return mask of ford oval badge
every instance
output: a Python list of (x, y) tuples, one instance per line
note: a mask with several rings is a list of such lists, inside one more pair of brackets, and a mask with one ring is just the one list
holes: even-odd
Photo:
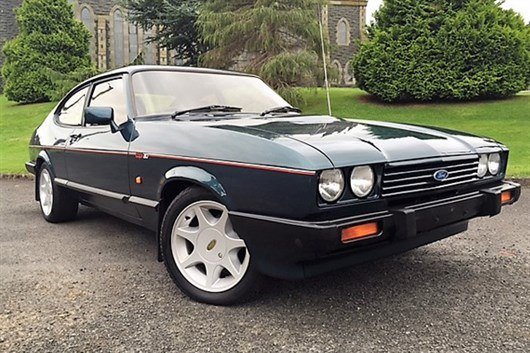
[(448, 178), (449, 174), (449, 172), (445, 170), (439, 170), (435, 172), (433, 176), (435, 180), (441, 182)]

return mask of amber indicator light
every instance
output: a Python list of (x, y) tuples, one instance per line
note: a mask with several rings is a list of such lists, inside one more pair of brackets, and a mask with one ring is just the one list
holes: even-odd
[(139, 176), (138, 175), (135, 179), (136, 184), (142, 184), (143, 180), (142, 177)]
[(501, 193), (501, 204), (505, 204), (511, 202), (512, 200), (512, 195), (511, 191), (505, 191)]
[(380, 228), (378, 222), (371, 222), (373, 223), (368, 223), (355, 226), (348, 228), (342, 230), (341, 241), (345, 243), (377, 235), (380, 233)]

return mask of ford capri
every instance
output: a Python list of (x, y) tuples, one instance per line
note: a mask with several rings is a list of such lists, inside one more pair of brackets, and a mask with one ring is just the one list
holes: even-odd
[(156, 232), (159, 261), (163, 261), (176, 285), (187, 295), (197, 301), (218, 305), (237, 304), (255, 292), (263, 276), (287, 279), (300, 279), (416, 248), (465, 231), (471, 218), (499, 215), (503, 206), (517, 202), (521, 186), (505, 180), (509, 151), (504, 145), (491, 139), (443, 129), (373, 121), (340, 119), (330, 116), (304, 115), (279, 96), (258, 77), (246, 74), (205, 69), (149, 66), (132, 66), (108, 72), (83, 82), (66, 95), (33, 134), (29, 145), (30, 159), (25, 168), (35, 175), (35, 194), (44, 218), (53, 223), (74, 220), (80, 204), (93, 207)]

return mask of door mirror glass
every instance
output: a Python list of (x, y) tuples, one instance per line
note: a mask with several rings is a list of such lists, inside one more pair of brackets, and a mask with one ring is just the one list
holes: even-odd
[(84, 119), (86, 125), (110, 125), (113, 121), (114, 116), (114, 112), (113, 108), (109, 107), (87, 107), (84, 111)]

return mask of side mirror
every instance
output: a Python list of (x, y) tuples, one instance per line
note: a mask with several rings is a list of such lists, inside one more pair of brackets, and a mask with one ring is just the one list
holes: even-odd
[(85, 124), (96, 125), (111, 125), (113, 121), (114, 113), (113, 108), (109, 107), (87, 107), (84, 111), (84, 116)]

